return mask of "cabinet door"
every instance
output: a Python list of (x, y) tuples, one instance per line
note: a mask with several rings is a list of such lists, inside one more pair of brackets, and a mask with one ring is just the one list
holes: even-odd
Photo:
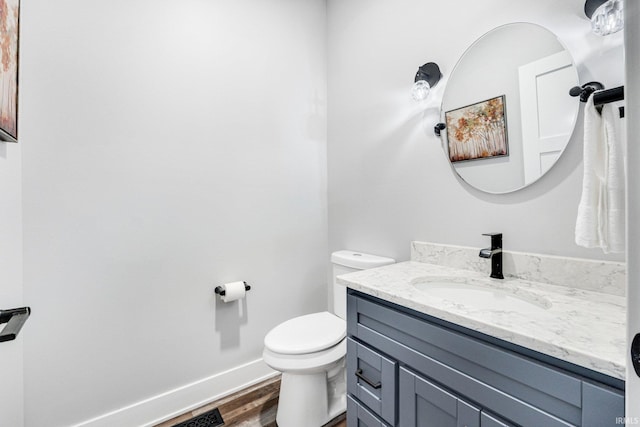
[(387, 427), (387, 425), (379, 419), (365, 407), (358, 402), (351, 396), (347, 396), (347, 427)]
[(582, 427), (613, 427), (618, 426), (624, 423), (625, 410), (624, 393), (606, 386), (583, 381), (583, 412)]
[(399, 377), (399, 427), (480, 427), (480, 410), (458, 398), (435, 384), (401, 367)]
[(495, 418), (490, 415), (486, 413), (482, 412), (481, 415), (481, 427), (513, 427), (513, 426)]

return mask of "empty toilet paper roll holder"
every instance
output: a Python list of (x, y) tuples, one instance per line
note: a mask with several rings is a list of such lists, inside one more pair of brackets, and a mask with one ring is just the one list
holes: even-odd
[[(215, 294), (222, 296), (226, 295), (226, 292), (223, 286), (217, 286), (214, 290)], [(249, 291), (251, 288), (252, 287), (245, 282), (247, 281), (243, 281), (245, 289), (245, 291)]]

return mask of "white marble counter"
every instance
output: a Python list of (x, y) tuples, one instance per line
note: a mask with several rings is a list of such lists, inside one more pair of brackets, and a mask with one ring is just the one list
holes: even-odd
[[(488, 279), (489, 274), (421, 262), (410, 261), (338, 276), (338, 283), (359, 291), (504, 340), (613, 377), (625, 380), (626, 328), (625, 298), (621, 296), (564, 286), (551, 285), (516, 278)], [(425, 276), (466, 278), (488, 280), (497, 287), (504, 288), (512, 295), (522, 293), (530, 299), (539, 299), (547, 303), (548, 309), (520, 312), (501, 305), (490, 308), (474, 307), (472, 302), (465, 304), (441, 298), (429, 296), (412, 285), (412, 281)]]

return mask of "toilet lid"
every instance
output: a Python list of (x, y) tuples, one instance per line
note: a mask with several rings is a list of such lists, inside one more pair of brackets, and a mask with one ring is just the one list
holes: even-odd
[(274, 352), (282, 354), (302, 354), (311, 353), (323, 350), (335, 345), (345, 338), (346, 334), (346, 322), (337, 316), (328, 312), (321, 312), (294, 318), (284, 322), (273, 329), (266, 335), (264, 342), (266, 348)]

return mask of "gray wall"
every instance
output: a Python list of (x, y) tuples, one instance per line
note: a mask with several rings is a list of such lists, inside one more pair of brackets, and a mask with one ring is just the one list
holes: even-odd
[[(624, 255), (604, 255), (600, 250), (579, 248), (574, 242), (574, 227), (582, 180), (582, 112), (575, 132), (563, 156), (548, 174), (526, 189), (508, 195), (489, 195), (478, 191), (461, 182), (451, 170), (440, 141), (433, 133), (433, 125), (439, 121), (439, 108), (447, 77), (466, 48), (490, 29), (509, 22), (531, 22), (544, 26), (557, 34), (575, 58), (581, 81), (600, 80), (609, 88), (623, 84), (622, 34), (602, 38), (592, 34), (580, 2), (548, 0), (527, 3), (505, 0), (428, 2), (417, 0), (328, 0), (328, 99), (329, 249), (350, 248), (405, 260), (409, 258), (409, 241), (416, 240), (480, 247), (488, 246), (489, 241), (482, 232), (504, 232), (504, 246), (511, 250), (623, 261)], [(430, 103), (423, 109), (410, 98), (410, 89), (417, 67), (430, 60), (440, 65), (445, 78), (432, 92)]]

